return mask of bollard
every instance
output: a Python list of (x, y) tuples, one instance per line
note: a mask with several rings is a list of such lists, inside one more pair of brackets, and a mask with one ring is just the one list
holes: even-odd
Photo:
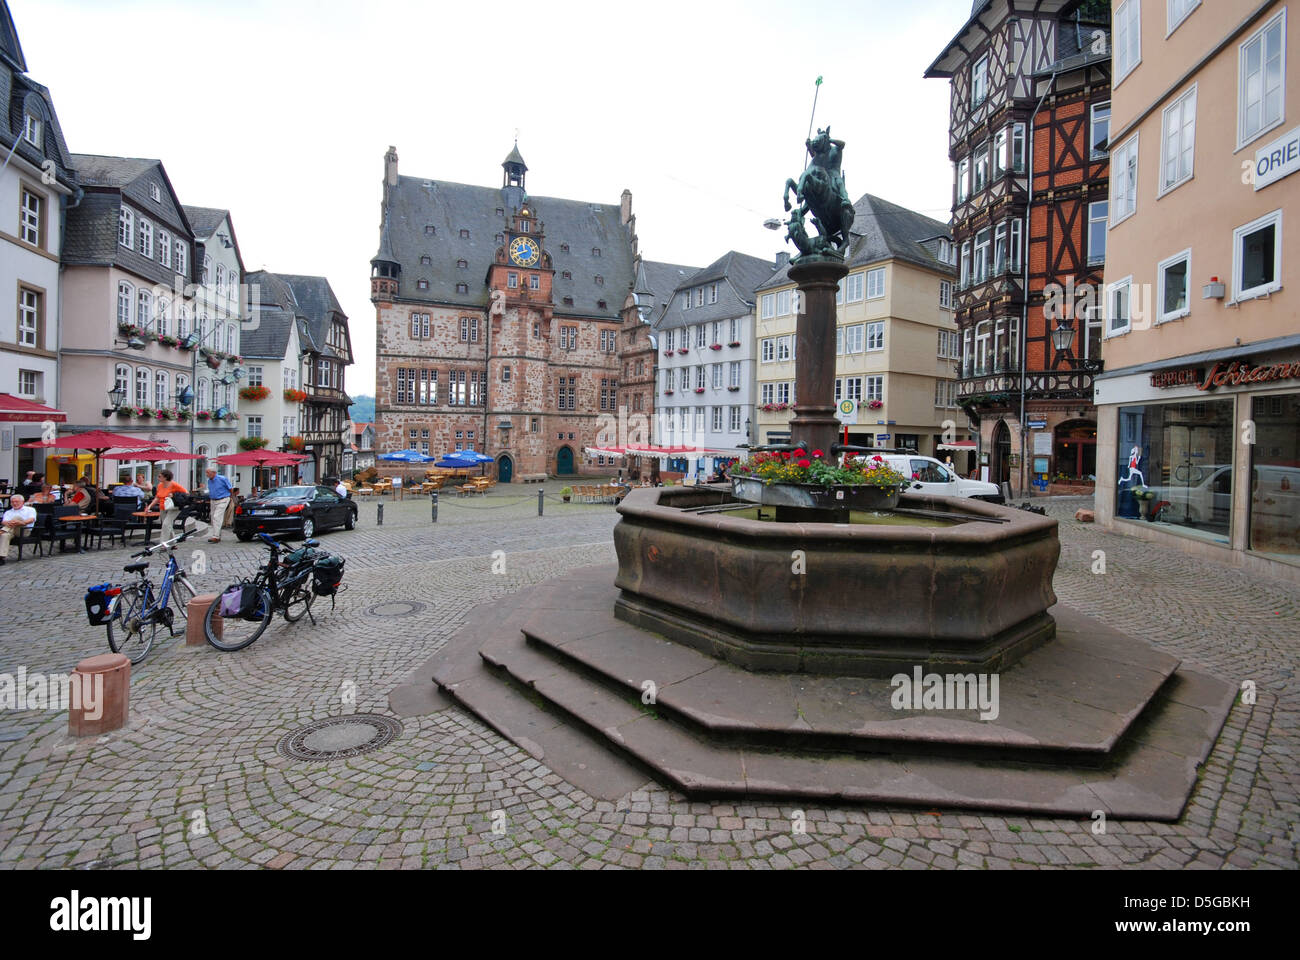
[(543, 516), (544, 492), (544, 488), (538, 490), (538, 517)]
[(431, 500), (431, 508), (432, 522), (436, 523), (438, 520), (438, 510), (439, 498), (437, 489), (430, 492)]
[[(214, 593), (200, 594), (187, 602), (186, 646), (201, 646), (206, 644), (205, 621), (208, 608), (213, 603), (219, 601), (219, 595)], [(213, 626), (214, 632), (218, 637), (222, 637), (222, 620), (219, 614), (214, 619)]]
[(383, 516), (384, 506), (382, 502), (377, 505), (377, 525), (383, 525)]
[[(119, 654), (105, 654), (88, 658), (80, 662), (70, 678), (68, 725), (69, 734), (77, 737), (103, 734), (127, 725), (129, 718), (130, 663), (126, 656)], [(78, 690), (75, 695), (71, 688), (74, 684)]]

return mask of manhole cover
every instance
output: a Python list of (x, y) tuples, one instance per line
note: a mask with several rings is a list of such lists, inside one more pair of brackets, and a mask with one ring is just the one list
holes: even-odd
[(424, 610), (425, 604), (412, 601), (401, 601), (377, 604), (368, 610), (371, 615), (379, 617), (403, 617), (412, 615)]
[(367, 753), (387, 744), (400, 735), (403, 729), (400, 723), (386, 716), (371, 714), (356, 714), (313, 722), (283, 737), (275, 748), (280, 755), (296, 759), (315, 760), (345, 759)]

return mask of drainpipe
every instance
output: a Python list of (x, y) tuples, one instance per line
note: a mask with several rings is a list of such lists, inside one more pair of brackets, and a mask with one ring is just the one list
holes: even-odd
[(1027, 203), (1022, 241), (1023, 275), (1023, 291), (1022, 322), (1020, 332), (1020, 398), (1019, 413), (1021, 440), (1019, 495), (1023, 495), (1023, 481), (1027, 474), (1026, 391), (1027, 326), (1029, 303), (1029, 255), (1031, 219), (1034, 191), (1034, 124), (1046, 98), (1053, 89), (1057, 72), (1054, 68), (1047, 87), (1039, 100), (1027, 124)]
[[(78, 207), (84, 197), (84, 190), (78, 185), (70, 201), (66, 195), (60, 194), (61, 217), (58, 253), (59, 257), (58, 274), (58, 304), (56, 314), (56, 352), (55, 391), (55, 409), (61, 409), (62, 405), (63, 382), (61, 358), (63, 326), (63, 300), (62, 275), (65, 269), (62, 259), (62, 252), (65, 244), (68, 212)], [(102, 485), (102, 477), (96, 478)]]

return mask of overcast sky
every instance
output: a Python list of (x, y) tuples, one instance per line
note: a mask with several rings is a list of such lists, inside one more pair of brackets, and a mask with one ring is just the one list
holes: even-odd
[(746, 2), (577, 3), (390, 2), (9, 0), (32, 78), (48, 86), (72, 151), (161, 159), (183, 203), (231, 209), (246, 268), (327, 276), (349, 317), (356, 363), (346, 374), (350, 393), (374, 392), (374, 313), (369, 297), (369, 262), (377, 247), (383, 154), (393, 143), (405, 175), (496, 186), (517, 128), (531, 194), (614, 204), (625, 187), (632, 191), (641, 251), (649, 259), (704, 266), (729, 249), (771, 257), (784, 234), (763, 230), (762, 220), (781, 215), (781, 185), (801, 170), (816, 77), (824, 76), (815, 121), (847, 143), (844, 166), (850, 196), (870, 192), (946, 222), (952, 175), (947, 156), (948, 83), (921, 75), (970, 14), (970, 0)]

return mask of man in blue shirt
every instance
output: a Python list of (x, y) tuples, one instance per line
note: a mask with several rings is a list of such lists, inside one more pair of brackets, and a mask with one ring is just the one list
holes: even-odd
[(217, 473), (215, 468), (210, 467), (206, 470), (207, 480), (207, 488), (210, 504), (210, 534), (207, 542), (214, 543), (220, 542), (222, 526), (231, 495), (231, 486), (227, 478)]

